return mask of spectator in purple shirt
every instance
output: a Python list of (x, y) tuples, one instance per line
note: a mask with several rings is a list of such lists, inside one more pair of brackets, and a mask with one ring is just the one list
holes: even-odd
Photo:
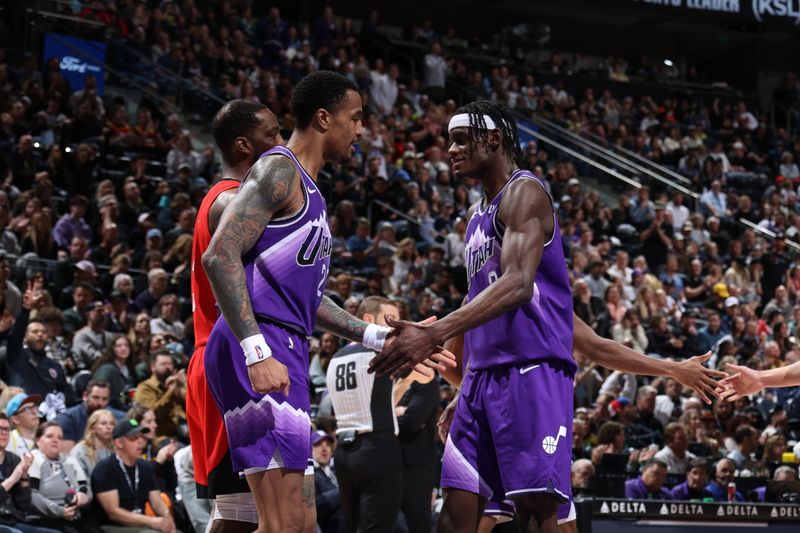
[(92, 234), (90, 226), (84, 219), (89, 203), (88, 199), (82, 195), (77, 195), (70, 198), (69, 208), (69, 212), (63, 215), (57, 222), (53, 230), (53, 237), (59, 248), (65, 249), (69, 249), (73, 238), (77, 236), (83, 236), (87, 241), (91, 240)]
[(703, 500), (706, 498), (713, 498), (713, 494), (705, 488), (709, 480), (709, 466), (707, 460), (703, 458), (695, 458), (689, 461), (686, 471), (686, 481), (674, 487), (671, 491), (672, 499), (685, 501), (694, 500)]
[(644, 465), (641, 476), (635, 479), (629, 480), (625, 483), (625, 498), (630, 499), (648, 499), (671, 500), (673, 499), (669, 490), (663, 487), (667, 474), (667, 465), (663, 461), (656, 459), (650, 459)]

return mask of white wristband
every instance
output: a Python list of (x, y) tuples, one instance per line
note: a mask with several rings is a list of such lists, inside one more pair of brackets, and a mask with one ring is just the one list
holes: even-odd
[(246, 338), (241, 341), (240, 344), (245, 356), (247, 366), (266, 360), (272, 356), (271, 350), (267, 344), (263, 334), (257, 334)]
[(366, 347), (377, 352), (382, 351), (388, 334), (391, 330), (391, 328), (370, 323), (367, 326), (365, 330), (362, 342)]

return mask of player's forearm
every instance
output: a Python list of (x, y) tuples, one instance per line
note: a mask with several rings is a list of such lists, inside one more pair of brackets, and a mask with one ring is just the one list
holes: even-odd
[(784, 367), (783, 367), (760, 372), (763, 383), (765, 387), (781, 387), (796, 386), (800, 385), (800, 361)]
[(488, 288), (480, 293), (466, 305), (431, 325), (441, 342), (445, 341), (490, 321), (521, 306), (532, 299), (533, 293), (533, 277), (528, 281), (524, 272), (506, 272)]
[(322, 300), (318, 309), (316, 317), (316, 326), (339, 337), (347, 339), (354, 342), (362, 342), (368, 323), (363, 321), (352, 315), (340, 307), (327, 296), (323, 296)]
[(239, 341), (259, 333), (258, 326), (253, 313), (250, 297), (246, 284), (245, 273), (241, 257), (240, 247), (229, 239), (221, 237), (214, 247), (210, 247), (203, 255), (202, 262), (219, 307), (233, 333)]
[[(460, 388), (463, 377), (463, 336), (457, 336), (450, 339), (444, 344), (444, 348), (455, 354), (457, 363), (456, 367), (446, 367), (444, 371), (440, 371), (440, 376), (450, 384), (453, 388)], [(463, 303), (466, 303), (467, 299), (465, 298)]]
[(674, 363), (648, 357), (630, 348), (619, 343), (599, 336), (576, 315), (573, 315), (574, 324), (573, 343), (573, 350), (575, 354), (583, 355), (593, 362), (608, 369), (641, 375), (669, 375)]

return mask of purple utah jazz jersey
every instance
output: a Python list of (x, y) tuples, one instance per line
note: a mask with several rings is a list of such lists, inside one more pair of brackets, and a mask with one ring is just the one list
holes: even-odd
[[(560, 360), (575, 370), (576, 366), (572, 355), (573, 331), (572, 293), (563, 251), (560, 245), (558, 221), (554, 213), (553, 237), (545, 244), (542, 257), (536, 273), (532, 300), (523, 305), (465, 333), (464, 353), (470, 354), (470, 369), (484, 369), (501, 365), (517, 365), (531, 362)], [(504, 194), (516, 180), (529, 179), (542, 183), (529, 171), (519, 170), (514, 173), (501, 191), (487, 206), (483, 199), (476, 207), (467, 225), (465, 257), (469, 284), (468, 299), (472, 301), (502, 275), (501, 252), (505, 226), (496, 214)]]
[(289, 327), (308, 336), (313, 333), (316, 316), (323, 294), (328, 273), (332, 244), (327, 218), (326, 203), (314, 182), (287, 147), (277, 146), (261, 156), (288, 157), (293, 161), (301, 176), (305, 202), (301, 211), (289, 217), (272, 219), (252, 249), (243, 256), (247, 285), (251, 298), (254, 315)]

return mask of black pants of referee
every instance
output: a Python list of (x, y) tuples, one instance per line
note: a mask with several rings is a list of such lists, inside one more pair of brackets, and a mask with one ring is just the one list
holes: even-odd
[(340, 441), (335, 452), (335, 470), (339, 485), (342, 506), (344, 510), (349, 532), (394, 533), (402, 498), (402, 474), (403, 470), (401, 450), (398, 440), (392, 433), (367, 433), (356, 437), (353, 443), (345, 444)]

